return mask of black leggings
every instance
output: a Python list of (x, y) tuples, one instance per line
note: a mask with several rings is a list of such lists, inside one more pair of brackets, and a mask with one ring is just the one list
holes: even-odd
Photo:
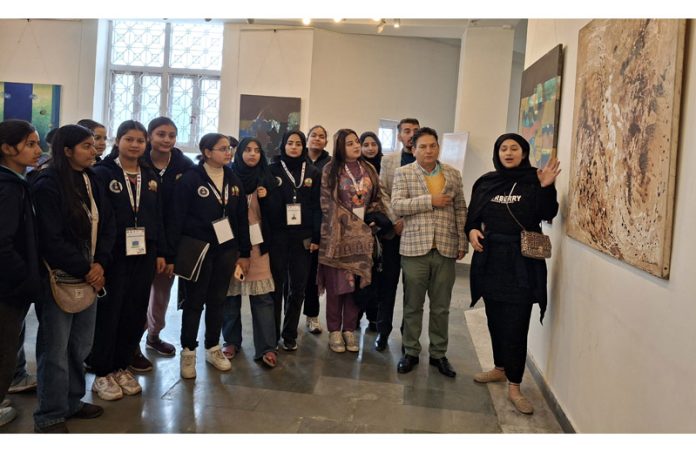
[(489, 330), (492, 342), (493, 353), (495, 366), (505, 369), (505, 373), (509, 382), (517, 384), (521, 383), (525, 367), (527, 350), (527, 338), (532, 308), (532, 304), (518, 304), (495, 300), (485, 299), (485, 308)]

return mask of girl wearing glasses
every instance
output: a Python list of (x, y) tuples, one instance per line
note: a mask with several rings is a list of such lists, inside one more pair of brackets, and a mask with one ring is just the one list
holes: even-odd
[(185, 281), (181, 334), (182, 347), (180, 371), (182, 378), (196, 378), (196, 352), (199, 322), (205, 304), (206, 309), (205, 320), (206, 328), (205, 337), (206, 361), (219, 370), (226, 371), (232, 369), (229, 360), (223, 355), (219, 342), (223, 316), (223, 303), (236, 265), (240, 273), (247, 274), (249, 270), (249, 259), (251, 248), (246, 196), (242, 182), (227, 165), (233, 156), (228, 136), (216, 133), (208, 133), (200, 139), (201, 162), (186, 172), (175, 186), (175, 198), (177, 202), (170, 206), (167, 232), (172, 249), (179, 253), (179, 244), (183, 235), (210, 244), (201, 266), (200, 272), (196, 280)]
[[(297, 332), (310, 266), (310, 253), (318, 250), (321, 220), (321, 212), (319, 204), (319, 194), (321, 179), (321, 173), (306, 160), (306, 138), (301, 131), (285, 132), (281, 141), (279, 160), (270, 165), (271, 172), (280, 183), (279, 189), (267, 201), (272, 205), (270, 223), (275, 226), (270, 241), (271, 268), (275, 284), (274, 299), (277, 341), (282, 337), (284, 350), (293, 351), (297, 349)], [(281, 310), (285, 312), (281, 330)], [(282, 302), (284, 293), (286, 294), (284, 310)]]
[(107, 296), (100, 300), (97, 311), (96, 332), (89, 363), (96, 376), (92, 389), (103, 400), (117, 400), (126, 395), (135, 395), (143, 390), (128, 368), (141, 337), (146, 318), (150, 289), (155, 272), (162, 273), (165, 268), (164, 254), (167, 248), (161, 218), (159, 195), (159, 186), (154, 170), (142, 159), (146, 146), (147, 132), (142, 124), (136, 121), (129, 120), (122, 123), (117, 130), (116, 142), (109, 155), (94, 167), (94, 171), (100, 178), (114, 213), (116, 224), (116, 238), (112, 253), (113, 262), (107, 271)]

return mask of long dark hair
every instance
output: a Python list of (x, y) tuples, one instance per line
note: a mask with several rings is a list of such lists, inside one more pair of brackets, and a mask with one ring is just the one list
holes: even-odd
[[(338, 180), (340, 172), (346, 162), (346, 138), (352, 134), (358, 137), (358, 134), (352, 129), (343, 128), (338, 130), (334, 135), (334, 150), (329, 173), (329, 187), (332, 192), (335, 190)], [(362, 156), (358, 160), (364, 160)]]
[[(79, 242), (87, 240), (90, 236), (91, 224), (82, 204), (90, 202), (81, 198), (77, 189), (74, 177), (74, 171), (65, 152), (65, 148), (73, 150), (77, 145), (93, 135), (92, 131), (85, 127), (78, 125), (67, 125), (59, 128), (53, 138), (51, 148), (52, 160), (49, 166), (55, 169), (59, 179), (59, 187), (62, 194), (63, 204), (63, 209), (67, 219), (67, 234)], [(91, 170), (85, 169), (86, 173)]]
[(171, 118), (161, 116), (151, 120), (148, 124), (147, 131), (147, 136), (146, 153), (150, 152), (152, 148), (151, 143), (151, 137), (155, 130), (160, 127), (165, 125), (172, 126), (174, 129), (178, 137), (178, 129), (176, 125)]

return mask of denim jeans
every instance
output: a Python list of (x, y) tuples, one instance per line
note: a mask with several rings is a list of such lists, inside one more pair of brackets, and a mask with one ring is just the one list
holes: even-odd
[(86, 385), (84, 368), (83, 364), (91, 349), (94, 335), (98, 301), (82, 312), (74, 314), (65, 313), (57, 305), (50, 295), (46, 295), (35, 304), (39, 323), (36, 352), (37, 351), (38, 407), (34, 414), (35, 425), (41, 428), (62, 422), (82, 408)]
[[(275, 335), (274, 301), (270, 293), (261, 295), (249, 296), (250, 300), (253, 328), (253, 335), (255, 350), (255, 354), (254, 359), (261, 359), (266, 352), (275, 351), (276, 342)], [(224, 317), (222, 331), (225, 345), (233, 345), (241, 349), (242, 337), (241, 312), (241, 302), (242, 298), (239, 294), (238, 296), (228, 296), (225, 301), (224, 306)]]

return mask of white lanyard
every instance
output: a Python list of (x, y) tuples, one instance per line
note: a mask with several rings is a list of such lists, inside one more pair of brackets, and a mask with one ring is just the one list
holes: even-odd
[(359, 162), (358, 161), (358, 166), (360, 169), (360, 183), (358, 184), (355, 178), (349, 168), (347, 164), (343, 166), (351, 180), (358, 199), (361, 199), (363, 195), (364, 179), (364, 172)]
[(299, 184), (297, 184), (293, 176), (286, 166), (285, 162), (281, 160), (281, 163), (283, 168), (294, 187), (293, 194), (293, 203), (297, 203), (297, 190), (301, 187), (304, 180), (305, 172), (307, 163), (306, 161), (302, 163), (302, 167), (301, 172)]
[(133, 193), (130, 182), (129, 176), (123, 168), (119, 158), (116, 158), (115, 160), (118, 166), (123, 170), (124, 176), (124, 180), (125, 184), (129, 197), (130, 204), (134, 213), (135, 225), (137, 228), (137, 214), (138, 214), (141, 196), (141, 191), (142, 179), (140, 167), (138, 165), (138, 171), (136, 179), (136, 188), (135, 199)]
[(97, 239), (98, 229), (99, 215), (95, 200), (92, 193), (91, 184), (89, 178), (83, 171), (82, 175), (85, 183), (88, 196), (90, 200), (90, 206), (89, 210), (83, 202), (83, 206), (87, 212), (90, 221), (91, 227), (91, 253), (90, 258), (92, 261), (95, 253)]
[(221, 195), (217, 188), (212, 182), (207, 182), (219, 203), (222, 207), (222, 215), (221, 219), (225, 217), (225, 209), (228, 203), (229, 199), (229, 189), (227, 184), (224, 184), (223, 188), (223, 192)]
[[(172, 155), (170, 150), (169, 156), (168, 154), (168, 159), (167, 163), (164, 168), (159, 171), (159, 175), (161, 179), (164, 175), (171, 161)], [(154, 164), (153, 165), (154, 167)]]

